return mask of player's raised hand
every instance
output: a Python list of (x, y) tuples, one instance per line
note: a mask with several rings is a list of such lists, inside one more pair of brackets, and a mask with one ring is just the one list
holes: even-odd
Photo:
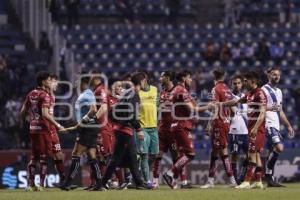
[(292, 126), (290, 126), (286, 129), (288, 129), (288, 137), (291, 139), (295, 137), (295, 132)]

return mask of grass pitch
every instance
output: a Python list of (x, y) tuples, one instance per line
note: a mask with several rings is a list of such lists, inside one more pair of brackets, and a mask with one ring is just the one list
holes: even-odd
[(115, 190), (100, 192), (87, 192), (80, 189), (67, 192), (56, 189), (48, 189), (47, 191), (39, 192), (27, 192), (23, 190), (0, 190), (0, 200), (95, 200), (159, 200), (228, 200), (291, 200), (300, 200), (300, 184), (286, 184), (287, 188), (267, 188), (263, 190), (244, 190), (230, 189), (223, 186), (218, 186), (213, 189), (197, 189), (199, 188), (188, 190), (172, 190), (166, 187), (162, 187), (161, 189), (149, 191), (129, 190), (119, 191)]

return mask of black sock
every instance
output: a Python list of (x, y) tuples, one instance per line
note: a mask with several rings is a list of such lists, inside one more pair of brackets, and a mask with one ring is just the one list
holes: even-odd
[(125, 175), (125, 182), (131, 182), (132, 178), (130, 171), (126, 169), (125, 173), (124, 177)]
[(267, 162), (266, 163), (266, 174), (268, 175), (272, 175), (274, 172), (274, 168), (277, 160), (280, 154), (281, 153), (275, 152), (277, 151), (272, 151), (268, 158)]
[(89, 164), (92, 171), (92, 174), (94, 178), (95, 178), (97, 183), (100, 183), (101, 179), (101, 174), (99, 165), (96, 159), (91, 159), (90, 161), (89, 159)]
[(78, 156), (72, 156), (72, 161), (69, 171), (66, 181), (66, 183), (67, 185), (71, 183), (71, 182), (76, 176), (79, 170), (80, 166), (80, 157)]
[(245, 159), (242, 164), (240, 172), (238, 178), (240, 182), (243, 182), (246, 175), (248, 163), (248, 158), (245, 158)]

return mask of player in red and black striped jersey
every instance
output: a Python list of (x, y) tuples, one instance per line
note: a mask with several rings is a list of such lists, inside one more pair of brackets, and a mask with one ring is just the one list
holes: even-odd
[[(21, 116), (24, 118), (27, 112), (30, 116), (30, 127), (31, 149), (32, 152), (30, 161), (28, 165), (28, 181), (29, 185), (28, 189), (29, 191), (38, 190), (43, 190), (47, 169), (47, 158), (52, 157), (52, 139), (51, 134), (52, 126), (60, 130), (64, 129), (64, 127), (54, 120), (53, 115), (51, 115), (51, 108), (53, 103), (51, 100), (51, 95), (49, 91), (51, 87), (51, 75), (47, 72), (40, 72), (37, 76), (37, 83), (38, 87), (28, 93), (22, 107), (21, 112)], [(40, 185), (36, 186), (34, 182), (35, 175), (35, 171), (37, 167), (38, 161), (40, 166)]]

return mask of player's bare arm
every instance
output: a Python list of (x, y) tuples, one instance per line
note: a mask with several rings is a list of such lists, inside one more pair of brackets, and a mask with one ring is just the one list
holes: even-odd
[(295, 136), (295, 132), (292, 126), (286, 116), (285, 112), (284, 112), (282, 108), (280, 111), (280, 119), (288, 130), (288, 135), (291, 139), (292, 138)]
[(58, 130), (62, 130), (65, 128), (57, 122), (56, 121), (53, 117), (53, 116), (49, 114), (49, 108), (42, 108), (42, 116), (52, 123), (54, 125), (55, 125)]
[(266, 113), (266, 107), (262, 105), (260, 105), (259, 109), (260, 113), (256, 122), (253, 128), (250, 133), (251, 136), (256, 136), (256, 135), (258, 131), (258, 129), (265, 119)]
[(26, 99), (22, 106), (20, 113), (21, 118), (24, 119), (26, 115), (28, 108), (26, 105), (26, 103), (27, 99)]
[(189, 109), (189, 110), (197, 112), (204, 112), (208, 110), (214, 109), (215, 108), (215, 104), (213, 103), (208, 103), (207, 105), (203, 106), (194, 106), (192, 102), (189, 102), (186, 104)]
[(220, 106), (230, 107), (235, 106), (239, 103), (242, 103), (243, 101), (243, 99), (232, 99), (232, 100), (224, 102), (218, 103), (216, 103), (222, 105)]
[(107, 113), (108, 109), (108, 105), (105, 103), (104, 105), (103, 103), (97, 112), (96, 115), (95, 115), (97, 119), (99, 119), (105, 115)]

